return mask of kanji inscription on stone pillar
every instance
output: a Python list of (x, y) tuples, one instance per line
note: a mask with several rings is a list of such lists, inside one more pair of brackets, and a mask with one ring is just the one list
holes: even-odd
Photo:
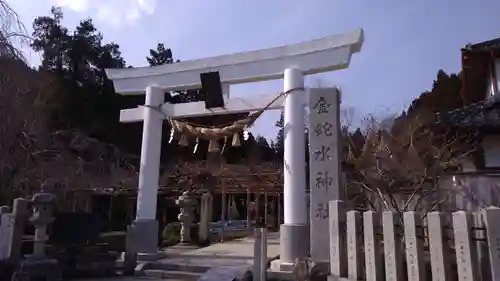
[(329, 248), (324, 246), (329, 244), (329, 239), (328, 211), (329, 201), (337, 199), (342, 200), (340, 193), (341, 172), (340, 169), (340, 141), (339, 137), (340, 119), (339, 112), (340, 100), (339, 91), (335, 88), (316, 88), (310, 89), (309, 100), (309, 138), (310, 192), (310, 233), (311, 257), (315, 260), (320, 261), (329, 259)]

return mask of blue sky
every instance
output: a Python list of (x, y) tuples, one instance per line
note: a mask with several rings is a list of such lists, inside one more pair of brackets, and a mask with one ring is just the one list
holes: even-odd
[[(65, 13), (65, 25), (71, 29), (82, 19), (91, 17), (107, 41), (113, 41), (119, 44), (127, 62), (135, 66), (146, 65), (145, 55), (160, 41), (170, 48), (177, 59), (186, 60), (294, 43), (362, 28), (365, 30), (365, 42), (361, 53), (355, 55), (348, 69), (307, 78), (307, 84), (313, 85), (319, 81), (324, 85), (339, 85), (343, 91), (343, 106), (354, 109), (356, 118), (369, 114), (384, 116), (400, 111), (408, 106), (414, 98), (430, 87), (438, 70), (443, 69), (448, 72), (457, 72), (460, 68), (460, 48), (469, 43), (474, 43), (500, 37), (500, 1), (490, 0), (375, 0), (161, 0), (7, 0), (29, 28), (34, 17), (49, 13), (51, 5), (61, 5)], [(279, 92), (282, 87), (282, 81), (273, 81), (231, 87), (231, 95), (238, 96)], [(273, 139), (276, 132), (274, 124), (279, 112), (268, 112), (258, 120), (253, 131)], [(35, 63), (39, 58), (33, 54), (28, 57)]]

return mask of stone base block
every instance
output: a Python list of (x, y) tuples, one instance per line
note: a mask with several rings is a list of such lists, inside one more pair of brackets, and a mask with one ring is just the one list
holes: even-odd
[(309, 226), (306, 224), (282, 224), (280, 227), (280, 259), (271, 262), (271, 271), (278, 272), (292, 272), (295, 259), (306, 259), (309, 255)]
[(289, 262), (283, 261), (279, 259), (277, 260), (271, 261), (270, 267), (272, 271), (287, 272), (291, 272), (294, 264), (291, 262)]
[(266, 273), (266, 276), (267, 280), (286, 281), (296, 281), (296, 279), (291, 271), (282, 271), (270, 269), (268, 269)]
[(341, 277), (330, 275), (327, 276), (327, 281), (348, 281), (350, 280), (346, 277)]
[(14, 272), (11, 280), (14, 281), (35, 280), (58, 281), (62, 281), (62, 272), (57, 260), (45, 258), (39, 259), (31, 257), (22, 261), (18, 271)]
[(155, 253), (139, 253), (137, 256), (137, 261), (140, 262), (146, 262), (155, 261), (166, 258), (168, 256), (167, 253), (163, 252), (157, 252)]
[(198, 249), (200, 248), (196, 245), (185, 243), (179, 243), (177, 244), (172, 246), (167, 249), (171, 251), (182, 252), (190, 251), (193, 250)]
[[(154, 261), (168, 257), (168, 253), (163, 251), (158, 251), (154, 253), (136, 253), (130, 258), (138, 262)], [(124, 263), (127, 259), (127, 252), (122, 252), (120, 256), (120, 260)]]
[(126, 246), (127, 252), (132, 252), (140, 254), (150, 254), (148, 253), (156, 254), (158, 251), (158, 241), (159, 225), (158, 221), (154, 220), (136, 220), (127, 228), (127, 244)]
[[(268, 270), (268, 277), (274, 280), (287, 281), (292, 281), (296, 280), (294, 276), (293, 271), (294, 263), (276, 260), (271, 262), (270, 270)], [(324, 278), (328, 276), (329, 272), (329, 262), (321, 261), (317, 262), (309, 260), (307, 260), (307, 274), (310, 274), (312, 280), (325, 280)]]
[(280, 260), (284, 262), (293, 263), (297, 257), (298, 258), (302, 259), (308, 257), (310, 253), (309, 241), (310, 233), (308, 224), (282, 224), (280, 227)]
[(312, 269), (311, 270), (313, 274), (323, 276), (330, 274), (330, 262), (328, 261), (319, 261), (312, 259), (312, 261), (314, 265)]

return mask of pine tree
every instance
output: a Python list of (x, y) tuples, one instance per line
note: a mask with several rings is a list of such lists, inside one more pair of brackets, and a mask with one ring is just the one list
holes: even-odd
[[(168, 64), (174, 63), (172, 52), (170, 48), (165, 48), (164, 44), (162, 43), (158, 43), (156, 50), (152, 49), (150, 49), (150, 56), (146, 58), (150, 66), (154, 66)], [(174, 61), (179, 63), (179, 60)]]

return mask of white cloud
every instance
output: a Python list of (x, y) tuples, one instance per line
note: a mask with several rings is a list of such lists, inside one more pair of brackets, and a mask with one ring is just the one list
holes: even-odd
[(120, 27), (127, 24), (133, 24), (143, 16), (154, 13), (156, 6), (156, 0), (53, 0), (53, 4), (78, 13), (84, 13), (87, 15), (92, 14), (96, 16), (96, 19), (107, 23), (116, 28)]
[(76, 12), (82, 13), (87, 11), (89, 7), (89, 0), (56, 0), (55, 3), (56, 5), (70, 9)]

